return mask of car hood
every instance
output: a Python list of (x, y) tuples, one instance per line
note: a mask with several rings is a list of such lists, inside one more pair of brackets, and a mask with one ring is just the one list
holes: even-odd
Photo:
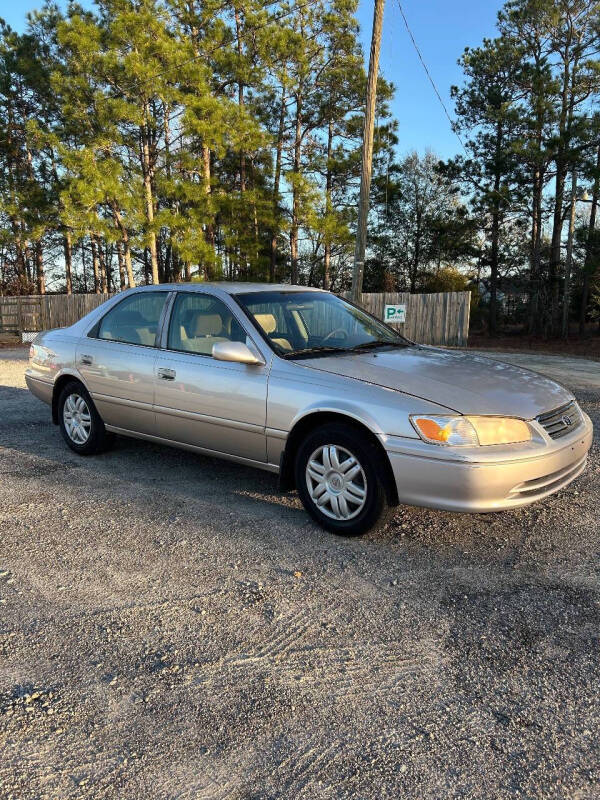
[(314, 369), (367, 382), (422, 398), (463, 414), (509, 415), (529, 419), (567, 403), (574, 398), (569, 391), (555, 382), (534, 372), (473, 354), (423, 346), (413, 346), (400, 349), (378, 350), (361, 353), (345, 353), (297, 362)]

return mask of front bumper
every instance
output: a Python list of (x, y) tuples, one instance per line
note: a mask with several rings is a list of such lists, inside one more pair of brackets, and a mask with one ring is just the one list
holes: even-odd
[(504, 510), (524, 505), (541, 499), (565, 487), (584, 471), (593, 436), (592, 422), (587, 415), (583, 413), (583, 423), (571, 434), (555, 441), (549, 439), (535, 447), (523, 447), (521, 454), (515, 445), (495, 461), (489, 448), (482, 448), (482, 461), (475, 461), (473, 454), (466, 455), (435, 447), (412, 440), (394, 439), (388, 436), (384, 443), (391, 463), (401, 503), (453, 511), (479, 513)]

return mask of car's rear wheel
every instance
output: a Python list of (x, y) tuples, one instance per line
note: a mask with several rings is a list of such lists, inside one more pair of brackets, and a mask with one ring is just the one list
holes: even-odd
[(310, 515), (325, 529), (340, 535), (358, 535), (385, 523), (387, 508), (385, 486), (385, 474), (381, 460), (381, 454), (376, 445), (357, 429), (342, 423), (331, 423), (319, 427), (308, 436), (298, 449), (296, 460), (296, 485), (303, 504)]
[(71, 381), (62, 389), (59, 399), (58, 407), (59, 413), (59, 424), (62, 435), (69, 447), (80, 455), (91, 455), (105, 450), (110, 444), (113, 437), (108, 434), (91, 398), (84, 386), (79, 381)]

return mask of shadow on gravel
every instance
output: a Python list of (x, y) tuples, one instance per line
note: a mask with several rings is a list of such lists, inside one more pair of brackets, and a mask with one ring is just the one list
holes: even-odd
[(218, 494), (223, 506), (233, 512), (241, 501), (245, 505), (273, 507), (291, 522), (295, 518), (304, 523), (306, 519), (295, 496), (279, 494), (276, 475), (233, 462), (134, 438), (117, 436), (113, 447), (105, 453), (89, 457), (81, 457), (70, 451), (63, 440), (58, 427), (52, 424), (49, 408), (31, 395), (28, 390), (0, 385), (0, 406), (4, 412), (0, 417), (0, 446), (26, 456), (43, 460), (43, 464), (20, 461), (18, 474), (24, 476), (33, 470), (36, 476), (77, 469), (90, 475), (117, 478), (126, 477), (129, 486), (137, 485), (140, 489), (172, 494), (181, 500), (196, 500)]
[[(107, 491), (114, 491), (115, 500), (126, 494), (145, 511), (142, 499), (148, 492), (159, 493), (170, 513), (186, 514), (186, 507), (203, 500), (215, 505), (224, 519), (236, 519), (236, 526), (243, 529), (258, 519), (268, 520), (270, 527), (279, 523), (298, 529), (316, 528), (302, 509), (296, 494), (281, 495), (278, 490), (277, 477), (272, 474), (224, 460), (127, 437), (117, 437), (113, 449), (99, 456), (82, 458), (71, 452), (63, 441), (58, 428), (51, 423), (49, 409), (24, 389), (0, 386), (0, 407), (11, 412), (0, 415), (0, 446), (30, 458), (15, 460), (14, 467), (4, 474), (26, 477), (51, 477), (59, 485), (66, 480), (65, 472), (77, 469), (78, 481), (89, 483), (88, 492), (108, 481), (108, 487), (99, 488), (97, 502), (105, 502)], [(576, 543), (596, 517), (595, 501), (590, 500), (598, 493), (597, 463), (598, 435), (600, 431), (598, 394), (583, 391), (580, 398), (596, 425), (596, 435), (588, 469), (576, 482), (558, 494), (539, 503), (505, 512), (474, 515), (445, 512), (405, 506), (398, 506), (385, 530), (366, 535), (359, 541), (377, 543), (385, 551), (412, 555), (416, 558), (440, 560), (445, 565), (498, 566), (509, 571), (524, 563), (536, 572), (551, 562), (562, 549), (560, 540), (568, 534), (573, 543), (569, 560), (587, 560), (592, 555), (578, 548)], [(361, 546), (323, 534), (330, 542), (344, 542), (349, 551)]]

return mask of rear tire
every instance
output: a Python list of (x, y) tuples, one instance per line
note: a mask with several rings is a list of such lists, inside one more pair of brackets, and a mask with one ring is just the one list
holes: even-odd
[(312, 518), (327, 530), (336, 534), (350, 536), (359, 535), (385, 524), (388, 510), (385, 487), (385, 469), (381, 462), (381, 452), (367, 437), (354, 427), (341, 423), (328, 423), (311, 432), (298, 449), (295, 466), (296, 485), (303, 505)]
[(107, 449), (112, 443), (114, 436), (106, 431), (104, 424), (96, 409), (89, 393), (80, 382), (74, 380), (65, 385), (60, 394), (58, 404), (59, 425), (63, 437), (67, 444), (72, 450), (80, 455), (91, 455), (99, 453)]

